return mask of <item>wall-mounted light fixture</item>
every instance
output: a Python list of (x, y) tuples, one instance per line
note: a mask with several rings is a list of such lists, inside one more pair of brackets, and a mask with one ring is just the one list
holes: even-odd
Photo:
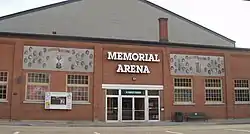
[(136, 77), (132, 77), (132, 80), (135, 81), (136, 81)]

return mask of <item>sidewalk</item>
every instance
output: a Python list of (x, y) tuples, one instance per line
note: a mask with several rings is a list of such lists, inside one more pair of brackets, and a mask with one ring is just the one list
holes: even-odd
[(0, 125), (17, 126), (44, 126), (63, 127), (137, 127), (156, 126), (168, 126), (187, 125), (223, 125), (242, 124), (250, 124), (250, 118), (246, 119), (226, 119), (210, 120), (206, 122), (202, 121), (181, 122), (174, 122), (166, 121), (156, 122), (152, 122), (130, 123), (109, 123), (97, 121), (96, 122), (86, 121), (48, 121), (32, 120), (14, 121), (4, 120), (0, 120)]

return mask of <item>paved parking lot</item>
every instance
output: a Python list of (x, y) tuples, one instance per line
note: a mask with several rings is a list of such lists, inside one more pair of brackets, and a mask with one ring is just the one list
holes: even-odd
[(250, 133), (250, 125), (219, 125), (189, 126), (185, 126), (179, 125), (181, 126), (151, 127), (51, 127), (23, 126), (0, 126), (0, 134), (243, 134)]

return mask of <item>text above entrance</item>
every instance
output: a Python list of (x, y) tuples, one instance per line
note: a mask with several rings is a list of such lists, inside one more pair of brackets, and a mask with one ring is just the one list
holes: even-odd
[[(133, 53), (119, 52), (108, 52), (107, 59), (109, 60), (126, 61), (144, 62), (160, 62), (159, 55), (157, 54), (138, 53)], [(122, 64), (118, 64), (116, 72), (121, 73), (132, 73), (145, 74), (149, 74), (150, 72), (150, 70), (148, 66), (146, 65), (134, 65)]]

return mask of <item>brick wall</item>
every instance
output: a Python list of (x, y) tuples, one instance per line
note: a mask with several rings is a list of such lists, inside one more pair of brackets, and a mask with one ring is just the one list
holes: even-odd
[[(210, 118), (240, 118), (249, 117), (250, 109), (248, 104), (234, 104), (234, 90), (233, 79), (250, 79), (250, 62), (248, 62), (250, 55), (248, 52), (242, 52), (210, 49), (188, 48), (175, 48), (155, 46), (149, 47), (132, 44), (128, 45), (116, 44), (82, 42), (68, 41), (36, 40), (32, 39), (0, 38), (0, 62), (5, 63), (0, 65), (0, 70), (9, 72), (8, 91), (8, 102), (0, 102), (0, 118), (25, 119), (41, 119), (72, 120), (105, 120), (105, 93), (101, 86), (103, 84), (153, 84), (164, 85), (163, 97), (161, 103), (165, 110), (162, 115), (163, 120), (169, 120), (173, 112), (180, 111), (185, 112), (198, 111), (205, 112)], [(94, 73), (87, 73), (90, 77), (90, 104), (83, 104), (73, 105), (73, 110), (69, 111), (48, 110), (44, 110), (44, 104), (24, 103), (25, 97), (25, 73), (29, 70), (22, 70), (22, 60), (23, 46), (26, 44), (44, 46), (86, 48), (93, 48), (95, 51), (95, 64)], [(194, 98), (194, 105), (174, 105), (173, 102), (173, 78), (177, 76), (170, 75), (169, 66), (169, 53), (204, 55), (225, 56), (226, 75), (223, 77), (219, 77), (223, 82), (223, 104), (205, 105), (205, 99), (204, 80), (209, 77), (195, 76), (187, 76), (193, 78)], [(106, 55), (108, 51), (138, 52), (147, 53), (156, 53), (160, 55), (161, 62), (157, 63), (144, 63), (121, 61), (108, 61)], [(151, 70), (151, 74), (120, 74), (115, 72), (118, 63), (127, 64), (141, 64), (148, 65)], [(66, 85), (65, 81), (65, 77), (68, 72), (51, 72), (52, 78), (51, 86), (52, 91), (64, 91)], [(20, 84), (17, 81), (20, 77), (23, 78)], [(132, 77), (136, 77), (136, 81), (132, 81)]]

